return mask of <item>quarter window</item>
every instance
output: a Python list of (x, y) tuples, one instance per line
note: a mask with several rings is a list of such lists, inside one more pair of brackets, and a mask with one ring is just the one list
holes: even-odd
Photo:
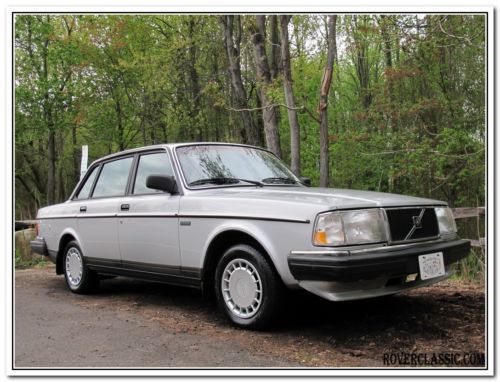
[(126, 158), (117, 160), (110, 162), (104, 164), (93, 193), (92, 197), (107, 197), (124, 195), (130, 169), (133, 159), (131, 156)]
[(99, 166), (95, 166), (91, 171), (84, 184), (81, 188), (77, 196), (76, 195), (76, 199), (88, 199), (90, 195), (90, 192), (96, 176), (98, 172), (97, 170)]
[(173, 170), (167, 153), (163, 152), (159, 153), (140, 155), (133, 192), (133, 194), (149, 194), (157, 192), (161, 193), (162, 191), (151, 189), (146, 187), (146, 180), (149, 175), (160, 175), (173, 176)]

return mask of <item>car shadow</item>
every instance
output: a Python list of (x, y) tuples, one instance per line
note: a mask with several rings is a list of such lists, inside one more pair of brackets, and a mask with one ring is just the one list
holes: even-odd
[[(284, 306), (280, 311), (279, 318), (273, 326), (265, 331), (279, 335), (303, 335), (309, 338), (345, 346), (355, 342), (395, 342), (404, 347), (411, 347), (416, 340), (434, 340), (439, 337), (444, 340), (450, 335), (451, 329), (457, 329), (471, 321), (477, 319), (477, 311), (484, 307), (484, 302), (471, 295), (434, 290), (432, 294), (426, 291), (345, 302), (331, 302), (305, 292), (291, 292), (287, 295)], [(105, 300), (117, 298), (123, 303), (132, 303), (137, 307), (143, 305), (165, 307), (187, 312), (191, 320), (194, 316), (203, 324), (227, 327), (231, 326), (222, 316), (213, 300), (204, 298), (199, 290), (139, 280), (118, 277), (111, 279), (101, 280), (100, 288), (92, 294), (81, 297), (93, 300)], [(65, 289), (64, 281), (57, 279), (54, 283), (54, 288)], [(467, 309), (476, 313), (468, 315)]]

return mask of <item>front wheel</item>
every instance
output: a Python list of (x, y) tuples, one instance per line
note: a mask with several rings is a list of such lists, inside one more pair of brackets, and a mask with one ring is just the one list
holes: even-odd
[(243, 328), (260, 329), (270, 324), (276, 315), (283, 286), (267, 259), (256, 249), (248, 245), (235, 245), (227, 250), (218, 263), (215, 278), (215, 291), (218, 305), (233, 324)]
[(75, 241), (71, 241), (67, 245), (64, 252), (64, 256), (63, 260), (65, 280), (68, 287), (73, 293), (84, 294), (97, 288), (99, 281), (97, 275), (86, 267), (80, 247)]

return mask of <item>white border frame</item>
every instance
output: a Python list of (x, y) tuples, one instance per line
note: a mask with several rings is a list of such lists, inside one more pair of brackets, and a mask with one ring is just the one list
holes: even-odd
[[(2, 322), (5, 357), (1, 357), (4, 368), (8, 376), (209, 376), (399, 376), (493, 376), (496, 364), (496, 355), (494, 351), (495, 339), (493, 338), (496, 308), (494, 304), (495, 287), (494, 260), (496, 245), (494, 228), (494, 215), (499, 211), (494, 202), (495, 182), (494, 176), (495, 162), (494, 148), (498, 146), (498, 137), (494, 133), (495, 106), (494, 91), (494, 49), (498, 43), (495, 37), (493, 7), (469, 7), (457, 6), (457, 2), (446, 0), (447, 6), (434, 7), (435, 2), (427, 0), (419, 1), (425, 6), (397, 6), (394, 1), (385, 1), (382, 6), (370, 6), (359, 2), (351, 6), (333, 7), (316, 0), (306, 8), (297, 1), (274, 0), (274, 6), (269, 6), (269, 2), (264, 0), (252, 1), (253, 5), (236, 6), (225, 3), (215, 3), (209, 7), (201, 1), (190, 0), (169, 6), (156, 6), (157, 2), (146, 0), (138, 7), (136, 1), (127, 0), (120, 2), (119, 8), (111, 4), (103, 6), (101, 1), (91, 0), (84, 6), (68, 6), (61, 1), (49, 6), (34, 6), (25, 0), (23, 6), (12, 6), (4, 9), (4, 31), (7, 43), (2, 52), (3, 73), (0, 85), (4, 89), (8, 89), (6, 99), (1, 104), (0, 114), (5, 116), (5, 127), (3, 138), (6, 145), (3, 158), (5, 165), (1, 171), (7, 187), (0, 187), (0, 216), (5, 217), (1, 223), (0, 238), (5, 244), (3, 268), (6, 272), (5, 283), (1, 284), (5, 313), (0, 318)], [(487, 13), (487, 36), (486, 47), (488, 62), (486, 77), (487, 81), (487, 124), (488, 128), (487, 155), (488, 196), (487, 201), (487, 242), (488, 250), (487, 267), (488, 271), (487, 284), (487, 308), (486, 337), (488, 342), (487, 359), (488, 370), (480, 369), (404, 369), (400, 368), (306, 369), (187, 369), (147, 369), (141, 370), (119, 369), (100, 370), (86, 369), (12, 369), (13, 354), (12, 309), (12, 248), (13, 179), (12, 168), (13, 117), (12, 110), (13, 95), (12, 80), (12, 14), (20, 12), (40, 12), (75, 13), (84, 12), (107, 13), (123, 12), (133, 14), (144, 12), (171, 13), (193, 13), (201, 12), (220, 13), (251, 13), (255, 12), (274, 13), (278, 12), (319, 13), (356, 13), (360, 12), (381, 13), (458, 13), (462, 12)]]

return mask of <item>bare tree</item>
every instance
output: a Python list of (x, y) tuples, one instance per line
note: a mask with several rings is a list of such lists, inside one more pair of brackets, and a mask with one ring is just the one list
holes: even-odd
[(283, 84), (289, 122), (290, 128), (290, 140), (291, 144), (290, 148), (291, 152), (291, 169), (295, 174), (300, 175), (300, 129), (294, 95), (291, 68), (289, 42), (288, 26), (291, 16), (287, 15), (282, 15), (280, 18), (281, 42), (281, 58), (283, 74)]
[(336, 37), (336, 29), (337, 15), (331, 15), (328, 19), (327, 29), (328, 35), (327, 41), (328, 45), (327, 60), (323, 73), (320, 90), (320, 101), (318, 106), (318, 110), (320, 117), (320, 187), (328, 187), (330, 182), (329, 175), (329, 148), (328, 125), (328, 115), (327, 111), (328, 101), (328, 96), (332, 78), (334, 61), (337, 54)]
[(219, 17), (224, 30), (224, 40), (229, 66), (229, 70), (231, 77), (231, 84), (235, 97), (235, 103), (238, 109), (242, 109), (240, 114), (243, 121), (245, 136), (245, 142), (254, 145), (259, 145), (259, 136), (258, 131), (253, 121), (250, 111), (244, 109), (248, 109), (247, 94), (243, 84), (241, 72), (240, 49), (242, 33), (242, 29), (240, 16), (227, 15)]
[(266, 20), (264, 15), (255, 16), (255, 20), (251, 24), (252, 41), (254, 48), (254, 58), (257, 77), (263, 109), (263, 114), (264, 130), (267, 148), (281, 158), (281, 151), (276, 109), (268, 93), (270, 85), (272, 83), (269, 64), (265, 48), (265, 36)]

